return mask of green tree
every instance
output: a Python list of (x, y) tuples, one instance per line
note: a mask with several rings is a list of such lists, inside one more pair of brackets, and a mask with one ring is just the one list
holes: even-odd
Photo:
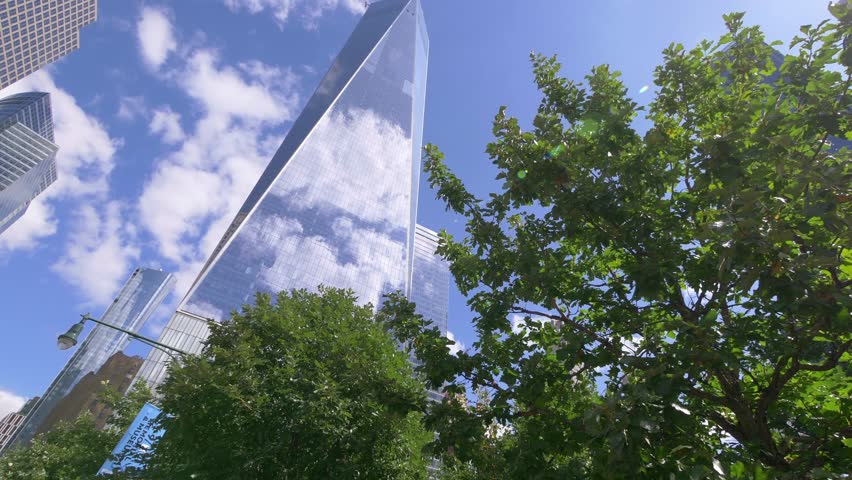
[(213, 325), (203, 354), (171, 367), (168, 378), (159, 390), (163, 411), (170, 416), (161, 419), (165, 434), (156, 447), (145, 474), (157, 478), (179, 479), (396, 478), (425, 478), (427, 463), (422, 451), (432, 437), (420, 424), (425, 404), (425, 390), (422, 382), (416, 379), (407, 357), (375, 320), (372, 306), (358, 306), (351, 291), (321, 288), (319, 294), (298, 290), (278, 295), (274, 304), (268, 295), (257, 294), (255, 307), (245, 306), (241, 314), (235, 313), (230, 321)]
[[(548, 478), (569, 470), (585, 478), (827, 478), (852, 471), (852, 388), (850, 381), (852, 255), (850, 150), (831, 145), (839, 136), (851, 140), (852, 11), (834, 5), (833, 20), (802, 28), (778, 73), (759, 27), (744, 27), (742, 13), (724, 16), (729, 32), (716, 42), (704, 41), (691, 51), (672, 43), (655, 73), (656, 97), (643, 109), (629, 98), (618, 74), (605, 65), (593, 68), (583, 85), (560, 77), (556, 59), (532, 55), (535, 79), (543, 97), (529, 131), (501, 107), (493, 123), (494, 140), (487, 148), (503, 186), (486, 200), (477, 199), (448, 168), (436, 146), (426, 146), (425, 163), (430, 182), (449, 209), (467, 218), (465, 239), (457, 240), (443, 232), (439, 252), (449, 259), (457, 285), (469, 298), (479, 339), (471, 351), (450, 356), (444, 340), (400, 297), (391, 298), (384, 309), (399, 340), (409, 343), (425, 363), (422, 371), (433, 387), (448, 381), (453, 394), (483, 387), (490, 392), (487, 408), (455, 408), (449, 401), (426, 419), (440, 433), (434, 451), (480, 478)], [(493, 476), (494, 455), (485, 455), (487, 427), (495, 421), (508, 427), (498, 456), (513, 466)], [(647, 131), (641, 135), (635, 128), (638, 112), (646, 111)], [(606, 393), (589, 395), (588, 384), (601, 382)], [(526, 328), (512, 329), (512, 316)]]
[[(100, 398), (113, 412), (108, 425), (104, 430), (96, 428), (94, 420), (89, 412), (85, 412), (73, 421), (60, 423), (50, 431), (37, 436), (30, 445), (15, 448), (0, 458), (0, 479), (7, 480), (87, 480), (96, 478), (97, 471), (110, 456), (112, 451), (143, 405), (151, 396), (145, 385), (138, 384), (126, 397), (108, 385), (101, 391)], [(118, 476), (107, 476), (102, 478), (122, 478)]]

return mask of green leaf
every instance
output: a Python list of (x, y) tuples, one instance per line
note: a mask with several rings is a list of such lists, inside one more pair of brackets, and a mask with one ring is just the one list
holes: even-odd
[[(422, 413), (426, 408), (424, 384), (414, 373), (407, 354), (399, 350), (389, 331), (424, 332), (426, 322), (405, 299), (392, 295), (385, 299), (384, 309), (376, 316), (371, 305), (361, 306), (351, 291), (319, 286), (317, 294), (304, 289), (277, 294), (274, 303), (270, 295), (258, 294), (254, 306), (247, 305), (227, 322), (213, 325), (203, 353), (180, 364), (171, 362), (168, 379), (159, 387), (162, 408), (169, 416), (161, 421), (166, 434), (157, 444), (146, 471), (163, 478), (185, 478), (181, 472), (191, 471), (203, 478), (244, 478), (250, 469), (252, 478), (276, 478), (284, 472), (299, 472), (299, 478), (421, 478), (428, 462), (422, 451), (434, 437), (422, 424)], [(423, 358), (429, 362), (452, 362), (445, 340), (436, 329), (416, 341), (432, 349)]]
[[(850, 150), (823, 145), (826, 133), (852, 139), (840, 100), (847, 98), (845, 75), (835, 64), (852, 58), (852, 48), (845, 44), (849, 22), (827, 22), (793, 39), (781, 65), (759, 28), (738, 12), (723, 16), (728, 32), (717, 41), (702, 41), (691, 51), (671, 42), (654, 71), (654, 87), (643, 92), (644, 111), (627, 95), (637, 87), (625, 85), (611, 66), (594, 67), (584, 79), (564, 76), (555, 57), (532, 55), (534, 80), (542, 95), (527, 118), (508, 118), (503, 109), (494, 120), (494, 140), (485, 148), (501, 182), (480, 202), (438, 157), (426, 161), (432, 186), (447, 207), (465, 216), (466, 236), (447, 250), (456, 285), (468, 298), (471, 325), (479, 339), (466, 355), (447, 360), (446, 349), (433, 353), (419, 323), (397, 339), (415, 342), (421, 371), (433, 386), (445, 382), (460, 399), (474, 398), (476, 387), (488, 388), (490, 400), (426, 413), (426, 422), (437, 434), (433, 451), (462, 478), (720, 478), (727, 472), (733, 479), (834, 477), (852, 471), (852, 460), (838, 454), (839, 441), (811, 442), (800, 439), (840, 438), (848, 425), (847, 353), (829, 370), (791, 369), (793, 354), (802, 365), (821, 365), (835, 346), (849, 341), (850, 305), (835, 283), (852, 279), (852, 252), (848, 245)], [(511, 333), (515, 312), (538, 312), (547, 328), (526, 336)], [(684, 284), (709, 294), (696, 305), (683, 299)], [(485, 433), (496, 421), (507, 428), (499, 438)], [(720, 435), (748, 437), (734, 445), (719, 442)], [(769, 85), (763, 77), (779, 70), (781, 80)], [(627, 341), (642, 343), (642, 352), (631, 352)], [(537, 129), (522, 132), (519, 125), (533, 122)]]

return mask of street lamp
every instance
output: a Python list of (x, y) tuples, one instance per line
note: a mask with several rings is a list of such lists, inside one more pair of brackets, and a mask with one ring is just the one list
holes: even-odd
[(105, 327), (119, 331), (167, 354), (174, 359), (176, 359), (172, 352), (185, 356), (191, 355), (190, 353), (158, 342), (138, 334), (101, 321), (92, 317), (88, 313), (81, 315), (81, 321), (71, 326), (66, 333), (59, 335), (57, 341), (57, 345), (60, 350), (66, 350), (76, 345), (80, 334), (84, 327), (85, 322), (89, 320)]
[(82, 321), (73, 325), (66, 333), (59, 336), (58, 339), (58, 348), (61, 350), (66, 350), (76, 345), (79, 334), (83, 331), (83, 323)]

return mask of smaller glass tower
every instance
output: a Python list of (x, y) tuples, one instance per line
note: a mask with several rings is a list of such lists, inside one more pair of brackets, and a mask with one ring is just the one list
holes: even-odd
[(408, 299), (416, 304), (416, 311), (425, 318), (431, 320), (433, 324), (438, 327), (442, 334), (447, 335), (450, 275), (448, 262), (436, 254), (439, 239), (436, 232), (417, 224), (415, 232), (413, 275), (411, 292)]
[[(426, 319), (431, 320), (432, 324), (438, 328), (443, 335), (447, 336), (448, 321), (450, 273), (448, 262), (436, 254), (439, 239), (436, 232), (417, 224), (415, 230), (411, 289), (408, 296), (410, 301), (415, 302), (415, 311)], [(428, 390), (427, 395), (432, 400), (440, 403), (443, 399), (443, 394), (435, 390)], [(412, 362), (416, 365), (420, 362), (415, 358), (411, 358)]]
[(0, 234), (24, 214), (31, 201), (57, 179), (55, 157), (58, 147), (53, 142), (53, 127), (49, 94), (40, 92), (30, 92), (8, 96), (0, 100)]
[[(29, 442), (40, 429), (41, 424), (49, 417), (51, 413), (85, 376), (92, 374), (97, 374), (108, 360), (126, 347), (129, 342), (128, 335), (119, 331), (98, 325), (91, 332), (49, 387), (41, 399), (27, 416), (18, 432), (9, 445)], [(99, 320), (136, 333), (173, 288), (175, 280), (171, 273), (138, 267), (132, 274), (113, 302)]]

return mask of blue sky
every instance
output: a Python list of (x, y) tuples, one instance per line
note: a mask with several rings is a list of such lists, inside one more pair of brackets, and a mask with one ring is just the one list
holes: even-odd
[[(136, 265), (177, 271), (178, 283), (175, 293), (143, 329), (145, 334), (156, 335), (185, 291), (365, 8), (362, 0), (184, 0), (178, 1), (99, 2), (99, 21), (83, 29), (80, 50), (0, 92), (0, 96), (27, 90), (50, 91), (56, 128), (60, 180), (39, 197), (23, 218), (0, 237), (0, 298), (4, 307), (0, 350), (0, 415), (17, 408), (24, 398), (41, 394), (72, 353), (55, 349), (55, 338), (84, 312), (99, 316)], [(723, 31), (722, 13), (747, 11), (746, 22), (762, 25), (768, 38), (789, 41), (801, 24), (815, 23), (826, 17), (825, 2), (807, 0), (623, 1), (519, 0), (422, 0), (431, 41), (424, 140), (441, 146), (449, 164), (478, 195), (494, 189), (493, 170), (483, 150), (491, 137), (491, 120), (501, 104), (528, 125), (540, 100), (532, 82), (528, 56), (531, 51), (559, 55), (567, 77), (579, 80), (594, 65), (606, 63), (623, 72), (623, 80), (639, 103), (650, 101), (654, 89), (640, 95), (639, 88), (652, 84), (652, 73), (664, 47), (674, 41), (691, 47), (704, 38), (717, 38)], [(422, 178), (418, 222), (462, 236), (463, 222), (446, 213)], [(451, 290), (450, 329), (466, 347), (475, 341), (463, 297)]]

